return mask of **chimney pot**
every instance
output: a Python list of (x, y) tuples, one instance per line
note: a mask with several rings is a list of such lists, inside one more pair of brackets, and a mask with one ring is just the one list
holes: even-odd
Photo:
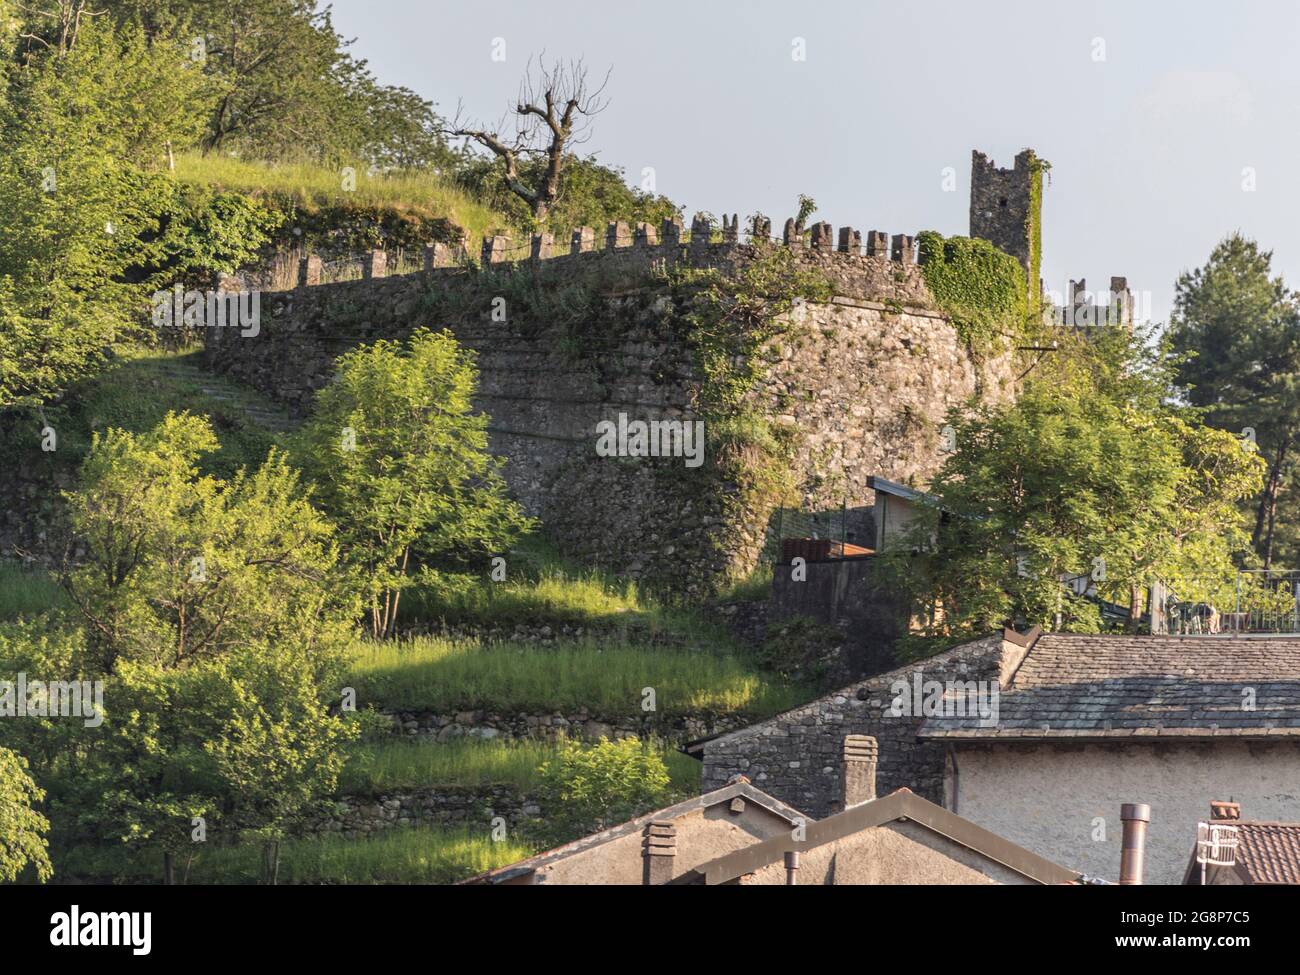
[(1231, 801), (1211, 801), (1211, 821), (1238, 821), (1241, 817), (1241, 805)]
[(786, 885), (797, 885), (797, 874), (800, 864), (800, 853), (797, 851), (788, 851), (784, 853), (784, 858), (786, 873)]
[(676, 827), (672, 821), (656, 821), (646, 825), (643, 836), (644, 880), (645, 885), (665, 885), (673, 878), (673, 867), (676, 850)]
[(1143, 885), (1145, 836), (1150, 819), (1150, 808), (1148, 804), (1126, 803), (1121, 806), (1121, 819), (1123, 826), (1120, 875), (1120, 885)]

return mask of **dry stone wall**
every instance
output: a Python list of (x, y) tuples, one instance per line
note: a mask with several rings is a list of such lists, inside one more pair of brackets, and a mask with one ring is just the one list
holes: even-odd
[(877, 794), (882, 796), (904, 787), (942, 806), (944, 799), (945, 750), (942, 744), (918, 741), (916, 735), (924, 717), (890, 714), (894, 681), (997, 681), (1001, 674), (1003, 639), (1000, 634), (951, 649), (944, 653), (880, 674), (755, 725), (704, 743), (702, 792), (722, 787), (733, 775), (744, 774), (760, 789), (818, 819), (830, 814), (839, 796), (844, 737), (848, 735), (869, 735), (878, 741)]
[[(604, 251), (590, 250), (591, 237), (576, 234), (569, 254), (552, 257), (554, 242), (534, 240), (535, 259), (495, 267), (507, 248), (498, 241), (485, 241), (482, 269), (442, 266), (450, 260), (444, 244), (431, 248), (425, 272), (382, 278), (383, 261), (371, 260), (365, 280), (313, 285), (313, 269), (305, 263), (300, 288), (263, 294), (259, 334), (245, 337), (234, 329), (211, 329), (206, 336), (208, 362), (303, 413), (330, 375), (334, 357), (359, 343), (405, 335), (418, 326), (450, 327), (461, 343), (477, 352), (481, 386), (475, 404), (489, 415), (492, 450), (507, 459), (505, 474), (512, 490), (568, 554), (688, 595), (704, 595), (728, 576), (743, 574), (756, 564), (770, 513), (737, 508), (734, 487), (711, 480), (709, 465), (690, 467), (682, 457), (605, 457), (597, 455), (597, 425), (603, 421), (691, 420), (700, 382), (685, 335), (683, 297), (665, 287), (655, 270), (671, 265), (731, 268), (753, 258), (753, 246), (739, 242), (734, 218), (713, 243), (709, 226), (697, 223), (689, 242), (683, 242), (680, 225), (611, 227)], [(798, 429), (794, 474), (808, 505), (868, 505), (875, 497), (865, 483), (872, 474), (903, 482), (922, 482), (939, 465), (939, 428), (946, 410), (976, 395), (1003, 400), (1014, 395), (1014, 369), (1007, 357), (976, 361), (928, 295), (911, 237), (870, 232), (864, 250), (856, 230), (833, 240), (829, 223), (813, 227), (811, 247), (789, 229), (787, 243), (800, 261), (823, 270), (837, 296), (827, 303), (801, 303), (790, 315), (786, 331), (763, 351), (769, 367), (751, 397), (763, 415)], [(503, 269), (562, 299), (563, 289), (580, 281), (597, 296), (582, 323), (558, 322), (544, 314), (522, 314), (503, 299)], [(440, 295), (468, 283), (477, 296), (466, 313), (441, 313)]]

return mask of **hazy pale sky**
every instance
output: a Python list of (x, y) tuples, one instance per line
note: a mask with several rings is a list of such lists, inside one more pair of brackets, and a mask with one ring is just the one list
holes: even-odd
[[(1300, 287), (1300, 7), (1288, 3), (1074, 2), (1059, 7), (1043, 2), (738, 2), (659, 0), (654, 3), (496, 0), (488, 5), (434, 0), (334, 0), (335, 25), (384, 82), (409, 86), (451, 115), (461, 99), (470, 113), (495, 120), (512, 101), (530, 54), (585, 58), (596, 75), (612, 65), (608, 107), (585, 148), (638, 183), (646, 166), (654, 169), (658, 191), (693, 211), (767, 213), (778, 229), (803, 192), (817, 199), (817, 218), (866, 231), (967, 233), (970, 150), (977, 147), (1007, 167), (1022, 147), (1031, 147), (1053, 164), (1044, 204), (1044, 277), (1047, 288), (1064, 292), (1067, 278), (1086, 277), (1092, 289), (1124, 274), (1135, 293), (1147, 292), (1153, 319), (1167, 319), (1176, 275), (1201, 263), (1222, 236), (1238, 229), (1274, 251), (1274, 268)], [(943, 190), (945, 167), (957, 170), (956, 191)], [(491, 59), (495, 38), (505, 41), (505, 61)], [(797, 37), (803, 39), (806, 60), (792, 58)]]

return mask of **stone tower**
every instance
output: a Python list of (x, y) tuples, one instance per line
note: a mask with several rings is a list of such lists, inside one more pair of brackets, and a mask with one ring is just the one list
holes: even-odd
[(1038, 295), (1040, 288), (1042, 174), (1048, 165), (1038, 158), (1032, 149), (1024, 149), (1017, 155), (1012, 169), (999, 168), (983, 153), (973, 149), (970, 204), (970, 236), (987, 240), (1017, 259), (1025, 269), (1030, 296)]

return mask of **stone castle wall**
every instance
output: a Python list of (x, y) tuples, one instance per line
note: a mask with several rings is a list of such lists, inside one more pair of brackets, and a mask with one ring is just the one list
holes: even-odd
[[(516, 314), (504, 303), (504, 322), (492, 315), (502, 278), (463, 266), (445, 266), (456, 259), (443, 244), (429, 247), (425, 272), (385, 279), (381, 257), (368, 262), (370, 277), (332, 284), (311, 284), (313, 269), (305, 264), (300, 288), (262, 294), (259, 334), (244, 337), (236, 328), (206, 331), (208, 363), (304, 413), (330, 374), (334, 357), (359, 343), (407, 334), (417, 326), (450, 327), (460, 342), (477, 353), (481, 384), (475, 404), (489, 415), (492, 450), (507, 459), (505, 474), (512, 490), (569, 554), (694, 595), (708, 589), (714, 580), (752, 568), (762, 545), (769, 512), (736, 511), (727, 492), (710, 483), (708, 465), (690, 469), (681, 458), (598, 457), (596, 425), (605, 420), (691, 419), (698, 385), (692, 352), (683, 340), (682, 307), (651, 272), (666, 265), (732, 267), (751, 258), (754, 248), (739, 241), (734, 217), (719, 236), (700, 221), (685, 242), (678, 224), (666, 220), (661, 237), (652, 227), (611, 225), (602, 251), (591, 250), (591, 233), (575, 233), (569, 254), (555, 256), (549, 237), (534, 238), (533, 259), (506, 265), (497, 258), (507, 250), (499, 237), (484, 242), (483, 268), (532, 277), (544, 288), (558, 290), (575, 281), (597, 282), (597, 308), (580, 330)], [(817, 224), (808, 247), (790, 227), (785, 237), (800, 261), (823, 270), (837, 294), (829, 303), (803, 303), (791, 313), (788, 331), (767, 350), (770, 367), (752, 396), (761, 413), (800, 432), (794, 473), (809, 506), (870, 505), (867, 477), (878, 474), (900, 482), (923, 482), (939, 463), (939, 428), (946, 410), (976, 395), (1002, 400), (1014, 395), (1014, 371), (1007, 357), (976, 363), (931, 299), (910, 237), (870, 232), (864, 249), (856, 232), (844, 227), (833, 242), (830, 224)], [(481, 282), (481, 311), (442, 321), (434, 311), (439, 290), (463, 286), (476, 274)]]

